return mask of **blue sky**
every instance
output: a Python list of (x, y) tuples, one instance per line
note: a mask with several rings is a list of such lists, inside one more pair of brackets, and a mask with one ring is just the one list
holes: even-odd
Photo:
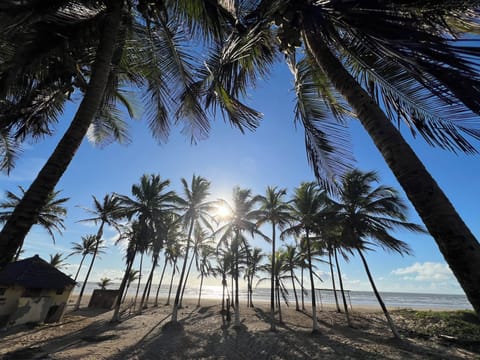
[[(102, 149), (95, 148), (85, 140), (57, 188), (63, 190), (62, 195), (70, 198), (65, 222), (67, 229), (54, 245), (44, 230), (38, 227), (33, 227), (25, 242), (25, 257), (37, 254), (46, 259), (55, 252), (70, 253), (71, 242), (79, 242), (81, 236), (97, 232), (94, 226), (77, 222), (89, 216), (81, 207), (91, 207), (93, 194), (99, 199), (109, 192), (129, 194), (131, 186), (145, 173), (156, 173), (171, 180), (173, 190), (180, 190), (180, 178), (189, 180), (194, 173), (211, 181), (212, 198), (228, 197), (235, 185), (251, 188), (255, 193), (263, 193), (267, 185), (276, 185), (287, 188), (290, 194), (300, 182), (313, 180), (313, 174), (306, 160), (302, 128), (295, 129), (293, 118), (294, 103), (291, 80), (286, 68), (279, 66), (269, 82), (263, 82), (249, 94), (248, 103), (265, 115), (257, 131), (243, 135), (219, 118), (214, 121), (210, 137), (196, 145), (190, 145), (189, 139), (174, 130), (167, 144), (158, 145), (149, 134), (145, 121), (130, 121), (132, 142), (129, 146), (112, 144)], [(368, 259), (380, 290), (443, 293), (462, 293), (460, 288), (448, 268), (433, 239), (427, 235), (413, 235), (409, 233), (396, 233), (399, 238), (409, 243), (415, 255), (405, 257), (380, 251), (368, 253)], [(480, 166), (478, 156), (457, 155), (430, 147), (421, 139), (413, 140), (405, 130), (406, 137), (477, 238), (480, 234), (478, 218), (478, 200), (480, 196)], [(67, 109), (58, 126), (56, 135), (43, 141), (28, 145), (10, 176), (0, 175), (0, 189), (16, 191), (16, 185), (28, 186), (46, 160), (71, 119), (75, 108), (73, 104)], [(366, 133), (355, 121), (350, 126), (351, 141), (358, 169), (379, 171), (382, 183), (401, 189)], [(107, 229), (105, 236), (109, 245), (107, 252), (96, 264), (90, 281), (96, 281), (103, 277), (120, 278), (123, 268), (122, 249), (112, 245), (116, 235), (114, 229)], [(353, 290), (371, 290), (359, 258), (352, 258), (349, 263), (342, 263), (346, 287)], [(81, 258), (72, 256), (67, 261), (69, 265), (63, 270), (73, 275)], [(318, 283), (317, 287), (330, 287), (328, 267), (321, 265), (320, 270), (325, 283)], [(269, 245), (259, 239), (253, 239), (252, 243), (268, 251)], [(413, 208), (410, 209), (410, 221), (421, 222)], [(217, 280), (210, 280), (209, 285), (220, 285)]]

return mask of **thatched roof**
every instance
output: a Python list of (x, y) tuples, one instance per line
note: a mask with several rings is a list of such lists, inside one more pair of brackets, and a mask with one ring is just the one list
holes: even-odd
[(63, 289), (67, 286), (75, 284), (75, 281), (42, 259), (37, 254), (35, 256), (8, 264), (0, 273), (0, 286), (20, 285), (26, 288), (43, 289), (55, 289), (59, 290)]

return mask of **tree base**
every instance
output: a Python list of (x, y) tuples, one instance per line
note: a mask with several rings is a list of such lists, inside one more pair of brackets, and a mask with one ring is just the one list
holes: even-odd
[(179, 332), (183, 332), (184, 328), (182, 324), (180, 322), (176, 321), (170, 321), (168, 322), (162, 326), (162, 332), (175, 333)]

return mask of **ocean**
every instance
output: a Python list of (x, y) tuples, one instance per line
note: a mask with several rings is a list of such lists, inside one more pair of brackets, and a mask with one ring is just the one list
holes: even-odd
[[(381, 296), (387, 307), (394, 308), (411, 309), (422, 309), (471, 310), (472, 308), (465, 295), (413, 293), (393, 292), (381, 292)], [(378, 303), (373, 292), (363, 291), (348, 291), (346, 294), (348, 305), (355, 309), (355, 307), (369, 306), (378, 306)], [(316, 289), (317, 307), (335, 304), (334, 294), (332, 290), (324, 289)], [(205, 285), (202, 290), (202, 298), (207, 299), (217, 299), (221, 300), (222, 294), (222, 287)], [(270, 288), (259, 288), (253, 289), (253, 302), (257, 301), (261, 302), (266, 301), (270, 301)], [(188, 287), (185, 290), (184, 298), (198, 299), (198, 288)], [(93, 290), (99, 288), (97, 284), (88, 282), (85, 290), (85, 294), (91, 294)], [(168, 296), (168, 285), (162, 285), (160, 292), (160, 297), (165, 298)], [(293, 290), (290, 290), (287, 298), (289, 306), (295, 305)], [(247, 294), (246, 289), (241, 289), (240, 294), (240, 302), (246, 302)], [(132, 284), (128, 290), (128, 296), (135, 296), (136, 288), (136, 284)], [(80, 292), (81, 283), (74, 288), (73, 294), (76, 295)], [(157, 285), (152, 285), (151, 298), (155, 296)], [(106, 287), (109, 289), (117, 289), (120, 285), (115, 283)], [(174, 299), (176, 289), (175, 284), (172, 290), (172, 300)], [(305, 295), (305, 303), (309, 304), (309, 295)], [(140, 287), (140, 297), (143, 290), (143, 283)], [(300, 293), (297, 288), (297, 295), (300, 301)], [(338, 292), (339, 300), (341, 302), (340, 292)]]

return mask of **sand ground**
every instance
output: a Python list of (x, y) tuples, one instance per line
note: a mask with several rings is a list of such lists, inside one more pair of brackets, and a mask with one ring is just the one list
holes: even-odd
[(224, 322), (219, 301), (205, 300), (199, 308), (194, 301), (185, 303), (179, 314), (181, 329), (163, 326), (170, 320), (171, 306), (150, 307), (140, 315), (125, 312), (120, 323), (111, 324), (112, 311), (104, 311), (85, 308), (78, 311), (67, 313), (61, 323), (40, 325), (32, 327), (23, 326), (0, 333), (0, 359), (96, 359), (122, 360), (128, 359), (366, 359), (480, 359), (480, 354), (444, 341), (440, 338), (419, 338), (410, 336), (407, 326), (399, 314), (393, 316), (403, 336), (402, 340), (394, 340), (387, 326), (382, 313), (369, 309), (356, 310), (353, 314), (353, 328), (347, 326), (345, 316), (327, 308), (317, 313), (320, 329), (318, 334), (311, 334), (312, 319), (308, 312), (298, 312), (293, 308), (282, 308), (283, 323), (277, 325), (277, 332), (270, 332), (268, 303), (258, 304), (253, 308), (240, 307), (241, 327), (236, 328)]

